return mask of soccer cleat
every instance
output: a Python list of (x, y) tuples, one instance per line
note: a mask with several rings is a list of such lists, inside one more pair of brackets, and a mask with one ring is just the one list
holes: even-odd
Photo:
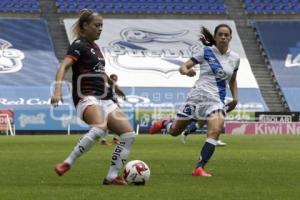
[(100, 143), (102, 145), (112, 145), (110, 143), (105, 140), (101, 140)]
[(165, 120), (159, 120), (157, 121), (150, 127), (149, 132), (151, 134), (155, 134), (160, 132), (163, 127), (163, 124)]
[(59, 177), (60, 176), (61, 176), (65, 173), (71, 168), (70, 164), (66, 163), (60, 163), (56, 165), (55, 167), (55, 171)]
[(206, 173), (202, 167), (198, 167), (194, 169), (192, 173), (192, 176), (198, 176), (207, 177), (211, 177), (212, 175), (207, 173), (207, 171)]
[(180, 139), (183, 144), (185, 144), (187, 140), (187, 134), (186, 136), (185, 131), (183, 131), (180, 136)]
[(108, 179), (104, 179), (103, 181), (103, 185), (128, 185), (126, 181), (121, 177), (117, 176), (119, 177), (117, 177), (114, 179), (110, 181)]
[(227, 144), (223, 142), (220, 140), (218, 140), (216, 146), (225, 147)]

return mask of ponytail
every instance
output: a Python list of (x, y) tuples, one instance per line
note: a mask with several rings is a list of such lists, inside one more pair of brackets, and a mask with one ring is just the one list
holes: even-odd
[(77, 38), (81, 36), (83, 29), (84, 22), (89, 24), (93, 19), (93, 14), (98, 14), (92, 10), (88, 9), (82, 9), (79, 14), (79, 16), (77, 20), (73, 26), (72, 27), (72, 33), (73, 37)]
[(203, 45), (207, 46), (211, 46), (215, 45), (216, 42), (215, 41), (213, 36), (209, 30), (207, 28), (203, 26), (201, 29), (201, 36), (199, 40), (201, 41)]

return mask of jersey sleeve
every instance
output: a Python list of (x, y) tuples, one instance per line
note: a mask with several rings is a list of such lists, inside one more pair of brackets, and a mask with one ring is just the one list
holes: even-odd
[(66, 56), (66, 57), (70, 57), (75, 63), (78, 60), (83, 53), (84, 49), (82, 43), (81, 44), (80, 40), (77, 40), (73, 42), (68, 49)]
[(199, 64), (201, 64), (204, 60), (204, 51), (202, 47), (201, 49), (196, 52), (193, 53), (191, 59), (194, 63)]

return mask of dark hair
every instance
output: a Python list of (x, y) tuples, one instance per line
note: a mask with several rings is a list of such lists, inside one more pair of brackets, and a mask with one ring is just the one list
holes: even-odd
[(72, 32), (74, 37), (76, 38), (82, 35), (83, 27), (84, 23), (90, 24), (93, 19), (93, 16), (96, 15), (98, 15), (98, 13), (93, 11), (94, 10), (88, 9), (83, 9), (79, 12), (79, 16), (78, 19), (74, 25), (72, 27)]
[(115, 74), (111, 74), (110, 77), (110, 79), (115, 80), (114, 78), (118, 79), (118, 76)]
[(230, 33), (231, 34), (232, 34), (232, 30), (229, 25), (225, 24), (220, 24), (217, 26), (216, 27), (214, 31), (214, 35), (212, 35), (210, 31), (205, 27), (203, 26), (201, 29), (201, 34), (200, 41), (204, 44), (202, 45), (209, 46), (215, 45), (216, 41), (215, 43), (214, 37), (217, 33), (220, 28), (225, 27), (229, 29)]

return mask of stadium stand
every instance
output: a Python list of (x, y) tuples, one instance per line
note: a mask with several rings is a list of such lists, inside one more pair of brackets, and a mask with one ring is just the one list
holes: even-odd
[(186, 0), (141, 0), (119, 1), (97, 0), (88, 0), (84, 1), (80, 0), (57, 0), (57, 7), (59, 12), (64, 13), (72, 13), (77, 12), (83, 8), (87, 8), (96, 10), (101, 13), (128, 13), (132, 14), (137, 13), (160, 14), (191, 14), (211, 14), (209, 13), (218, 14), (222, 14), (226, 13), (226, 8), (223, 0), (194, 0), (190, 1)]
[[(300, 72), (299, 67), (300, 66), (299, 59), (300, 47), (298, 35), (300, 34), (300, 25), (299, 21), (255, 21), (253, 25), (257, 34), (257, 38), (260, 44), (266, 58), (266, 61), (269, 65), (274, 77), (274, 81), (280, 89), (280, 94), (285, 104), (288, 104), (290, 111), (296, 111), (300, 110), (299, 102), (296, 100), (300, 98), (298, 95), (300, 92), (299, 88), (300, 82), (298, 76)], [(277, 39), (284, 35), (284, 40)]]
[(0, 5), (0, 12), (13, 12), (20, 13), (18, 12), (25, 13), (33, 13), (40, 12), (40, 5), (38, 0), (1, 0)]
[[(51, 82), (53, 78), (54, 72), (58, 64), (57, 58), (55, 56), (51, 37), (48, 32), (47, 21), (40, 19), (0, 19), (1, 33), (0, 32), (1, 42), (1, 48), (8, 56), (2, 55), (2, 61), (6, 59), (4, 66), (7, 70), (14, 70), (16, 73), (11, 73), (1, 74), (0, 85), (3, 86), (48, 86)], [(16, 55), (9, 55), (14, 54)]]
[(260, 13), (267, 14), (293, 14), (300, 13), (300, 8), (299, 1), (297, 0), (261, 0), (244, 0), (243, 3), (244, 3), (244, 7), (247, 13), (250, 14), (262, 14)]

